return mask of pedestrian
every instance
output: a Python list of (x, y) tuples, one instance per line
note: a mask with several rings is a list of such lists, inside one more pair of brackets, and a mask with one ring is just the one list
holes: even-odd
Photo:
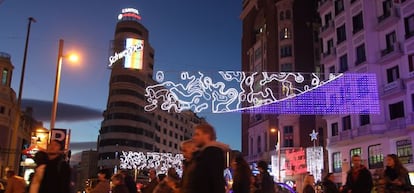
[(211, 125), (207, 124), (200, 124), (195, 126), (194, 134), (192, 138), (197, 147), (201, 150), (192, 158), (195, 163), (194, 170), (191, 175), (192, 181), (189, 188), (189, 193), (225, 193), (225, 181), (224, 177), (225, 161), (225, 153), (229, 150), (228, 145), (221, 143), (216, 141), (216, 134), (215, 130)]
[(114, 174), (111, 178), (112, 183), (113, 187), (112, 188), (111, 193), (129, 193), (129, 191), (127, 187), (124, 183), (123, 175), (119, 173), (118, 174)]
[(151, 168), (149, 171), (149, 177), (148, 181), (149, 180), (148, 184), (145, 184), (142, 189), (142, 193), (153, 193), (153, 191), (158, 184), (158, 181), (156, 171), (154, 168)]
[(251, 174), (250, 177), (250, 184), (249, 193), (260, 193), (258, 187), (257, 178), (258, 177), (253, 174)]
[(411, 191), (411, 183), (408, 175), (408, 171), (403, 165), (398, 158), (398, 156), (394, 154), (388, 154), (385, 159), (386, 163), (386, 167), (384, 172), (385, 186), (387, 192), (392, 193), (399, 193)]
[(183, 163), (183, 171), (182, 178), (180, 186), (180, 192), (183, 193), (188, 193), (190, 190), (190, 185), (193, 179), (191, 176), (192, 176), (195, 168), (195, 161), (193, 161), (193, 157), (198, 153), (198, 149), (192, 139), (188, 139), (190, 140), (183, 141), (181, 144), (180, 148), (184, 158)]
[(110, 189), (110, 184), (109, 180), (110, 176), (109, 171), (106, 169), (102, 169), (100, 170), (99, 170), (97, 175), (98, 177), (98, 183), (93, 189), (86, 191), (89, 193), (109, 193)]
[(231, 165), (231, 167), (233, 171), (233, 182), (232, 187), (233, 193), (249, 193), (250, 191), (251, 171), (249, 166), (241, 154), (237, 154), (236, 156), (232, 158)]
[(138, 192), (135, 180), (133, 178), (126, 170), (121, 170), (121, 172), (119, 172), (123, 175), (124, 179), (124, 182), (127, 187), (129, 191), (129, 193), (136, 193)]
[(71, 177), (69, 164), (64, 160), (64, 142), (57, 140), (52, 140), (48, 146), (47, 152), (48, 156), (48, 161), (44, 173), (43, 179), (39, 189), (39, 193), (50, 193), (54, 192), (65, 193), (70, 193), (70, 177)]
[(275, 189), (273, 177), (268, 173), (268, 165), (266, 161), (265, 161), (262, 160), (257, 163), (257, 167), (260, 173), (259, 180), (259, 192), (262, 193), (275, 193)]
[(359, 155), (353, 155), (351, 159), (352, 159), (352, 165), (351, 169), (347, 172), (347, 176), (345, 185), (343, 189), (343, 193), (371, 193), (371, 191), (373, 187), (373, 183), (372, 176), (369, 170), (363, 165), (362, 164), (361, 156)]
[(44, 174), (47, 162), (48, 162), (48, 155), (46, 152), (42, 151), (37, 151), (39, 152), (36, 152), (34, 157), (34, 161), (36, 164), (35, 172), (31, 181), (30, 180), (29, 189), (29, 193), (39, 193), (39, 189), (42, 181), (43, 179)]
[(304, 180), (303, 193), (315, 193), (315, 180), (313, 175), (309, 174), (305, 176)]
[(324, 178), (322, 183), (323, 187), (323, 193), (339, 193), (339, 189), (338, 188), (334, 181), (334, 177), (336, 177), (332, 174), (334, 173), (328, 173)]
[(179, 191), (179, 182), (180, 180), (175, 168), (169, 168), (167, 172), (167, 174), (162, 181), (160, 181), (154, 190), (153, 193), (178, 193)]
[(25, 180), (21, 177), (16, 175), (14, 171), (15, 170), (9, 170), (6, 172), (7, 180), (7, 184), (6, 188), (5, 193), (25, 193), (26, 191), (26, 184)]

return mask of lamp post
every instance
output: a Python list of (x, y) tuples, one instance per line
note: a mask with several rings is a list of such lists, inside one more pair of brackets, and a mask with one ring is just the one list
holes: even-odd
[[(65, 56), (64, 54), (63, 56), (63, 49), (64, 43), (63, 39), (60, 39), (59, 41), (59, 45), (57, 61), (56, 75), (54, 91), (54, 95), (53, 99), (51, 116), (50, 125), (50, 129), (53, 129), (55, 126), (56, 115), (57, 111), (57, 107), (59, 91), (61, 75), (62, 63), (62, 61)], [(77, 56), (73, 55), (71, 55), (70, 58), (72, 61), (77, 60)]]
[(36, 21), (33, 17), (29, 17), (28, 20), (29, 20), (28, 25), (27, 31), (26, 40), (25, 46), (23, 59), (21, 75), (20, 80), (20, 82), (18, 96), (18, 111), (22, 110), (21, 109), (21, 104), (22, 92), (24, 79), (25, 71), (26, 62), (28, 47), (30, 33), (31, 25), (32, 22), (36, 22)]
[(52, 106), (52, 110), (50, 124), (50, 129), (53, 129), (55, 125), (56, 115), (57, 107), (57, 103), (59, 91), (61, 75), (62, 62), (63, 58), (63, 48), (64, 42), (61, 38), (59, 41), (58, 57), (57, 60), (56, 77), (55, 81), (54, 94)]
[(276, 148), (277, 148), (278, 164), (277, 162), (278, 166), (278, 181), (281, 182), (281, 146), (280, 139), (281, 141), (280, 137), (281, 139), (280, 133), (280, 129), (271, 128), (273, 129), (269, 130), (273, 133), (276, 133), (277, 131), (277, 143)]

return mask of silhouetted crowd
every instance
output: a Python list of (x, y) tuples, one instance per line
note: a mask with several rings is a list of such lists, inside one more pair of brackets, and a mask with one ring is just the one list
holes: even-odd
[[(128, 172), (123, 170), (113, 175), (107, 169), (103, 169), (98, 172), (98, 183), (93, 187), (86, 188), (85, 193), (206, 193), (270, 193), (283, 192), (268, 171), (268, 163), (260, 160), (257, 164), (258, 174), (254, 176), (249, 165), (240, 153), (233, 153), (229, 162), (232, 177), (225, 176), (226, 162), (225, 155), (230, 150), (228, 145), (216, 141), (215, 129), (211, 125), (205, 124), (196, 125), (192, 139), (182, 142), (180, 147), (184, 158), (182, 176), (180, 177), (174, 168), (169, 168), (166, 174), (158, 174), (154, 167), (148, 170), (148, 180), (138, 186), (135, 180)], [(6, 193), (70, 193), (70, 167), (63, 155), (63, 143), (54, 139), (49, 145), (47, 152), (40, 151), (35, 154), (34, 160), (37, 166), (28, 186), (23, 178), (17, 175), (11, 169), (7, 173), (7, 185), (1, 184), (0, 188)], [(303, 180), (303, 188), (300, 193), (313, 193), (317, 192), (330, 193), (371, 193), (374, 185), (371, 173), (362, 163), (360, 155), (352, 155), (352, 168), (347, 173), (346, 182), (343, 186), (338, 187), (333, 173), (328, 173), (321, 182), (322, 190), (316, 190), (314, 176), (308, 173)], [(385, 157), (386, 166), (376, 189), (376, 193), (409, 193), (414, 192), (406, 169), (395, 154), (390, 154)]]

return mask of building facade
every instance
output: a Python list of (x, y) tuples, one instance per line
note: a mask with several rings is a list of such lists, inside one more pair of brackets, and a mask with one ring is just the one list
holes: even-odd
[(143, 107), (147, 104), (145, 96), (145, 87), (157, 83), (152, 79), (154, 66), (154, 51), (149, 42), (149, 32), (140, 22), (141, 17), (136, 9), (128, 8), (121, 11), (115, 32), (115, 38), (112, 44), (112, 56), (110, 57), (111, 75), (109, 85), (109, 92), (107, 108), (104, 112), (104, 119), (101, 125), (100, 134), (98, 140), (98, 166), (102, 168), (114, 168), (119, 165), (119, 160), (122, 151), (149, 152), (163, 152), (180, 153), (180, 141), (191, 138), (194, 124), (198, 124), (204, 121), (204, 119), (191, 112), (187, 112), (178, 114), (158, 110), (150, 112), (146, 112)]
[(18, 164), (14, 162), (10, 164), (10, 160), (15, 160), (15, 155), (17, 152), (17, 148), (13, 148), (11, 144), (12, 135), (13, 129), (15, 122), (16, 106), (17, 104), (15, 91), (11, 87), (12, 75), (14, 67), (11, 62), (11, 57), (8, 53), (0, 52), (0, 102), (0, 159), (0, 167), (1, 171), (0, 173), (0, 177), (4, 176), (4, 172), (6, 168), (13, 167), (13, 168), (18, 166)]
[(344, 183), (347, 170), (349, 170), (351, 157), (355, 154), (360, 154), (366, 166), (375, 174), (384, 167), (384, 157), (388, 154), (397, 154), (400, 159), (410, 171), (414, 171), (412, 148), (414, 119), (413, 115), (414, 105), (414, 1), (406, 0), (353, 0), (349, 1), (343, 0), (320, 0), (318, 10), (322, 23), (320, 34), (323, 48), (321, 58), (325, 74), (342, 72), (349, 73), (372, 73), (376, 74), (379, 99), (381, 110), (379, 114), (354, 114), (335, 116), (325, 116), (327, 127), (329, 162), (328, 168), (330, 172), (334, 172), (338, 183)]
[[(319, 39), (318, 41), (319, 23), (318, 16), (316, 10), (317, 1), (309, 0), (243, 0), (243, 10), (240, 16), (243, 24), (242, 43), (242, 70), (246, 72), (302, 72), (306, 74), (320, 71), (319, 64)], [(262, 160), (271, 161), (271, 156), (276, 154), (280, 159), (285, 160), (287, 150), (297, 150), (308, 147), (313, 145), (310, 139), (309, 135), (314, 129), (323, 136), (325, 128), (320, 116), (308, 115), (286, 115), (264, 114), (242, 114), (242, 151), (250, 164)], [(287, 91), (276, 86), (273, 94), (281, 98), (286, 95)], [(293, 174), (276, 180), (282, 181), (291, 180), (296, 181), (297, 174)], [(275, 151), (278, 137), (281, 151)], [(284, 170), (284, 163), (279, 163), (280, 170)], [(260, 90), (265, 88), (256, 88)], [(278, 131), (273, 133), (270, 131)], [(274, 175), (281, 175), (274, 173)]]

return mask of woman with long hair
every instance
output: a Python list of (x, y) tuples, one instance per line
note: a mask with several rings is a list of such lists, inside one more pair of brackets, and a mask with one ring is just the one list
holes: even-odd
[(232, 159), (231, 163), (231, 167), (233, 170), (233, 182), (232, 187), (233, 193), (249, 193), (250, 190), (251, 172), (250, 168), (248, 164), (242, 156), (243, 155), (239, 154)]
[(386, 156), (386, 167), (384, 172), (384, 176), (386, 188), (390, 193), (394, 193), (405, 192), (411, 189), (411, 183), (408, 174), (408, 170), (406, 169), (398, 158), (398, 156), (394, 154), (390, 154)]
[(310, 175), (306, 175), (304, 179), (304, 184), (303, 193), (315, 193), (315, 187), (314, 189), (315, 180), (313, 175), (309, 174)]

